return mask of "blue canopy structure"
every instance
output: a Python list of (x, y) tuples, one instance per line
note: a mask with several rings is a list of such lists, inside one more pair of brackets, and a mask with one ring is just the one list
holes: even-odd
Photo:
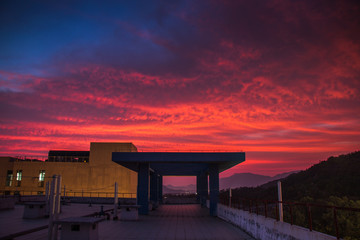
[[(161, 202), (162, 190), (162, 176), (197, 176), (197, 193), (200, 198), (201, 204), (205, 206), (208, 193), (208, 189), (210, 189), (210, 215), (217, 216), (217, 206), (219, 195), (219, 173), (228, 169), (240, 163), (245, 161), (245, 152), (114, 152), (111, 160), (138, 173), (138, 189), (137, 193), (138, 203), (141, 206), (139, 210), (139, 214), (148, 214), (149, 194), (149, 175), (150, 177), (150, 200), (153, 202)], [(210, 183), (208, 185), (208, 175)]]

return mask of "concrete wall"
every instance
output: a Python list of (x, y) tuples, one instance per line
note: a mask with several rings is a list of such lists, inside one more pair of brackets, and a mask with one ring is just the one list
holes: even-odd
[(242, 210), (230, 208), (221, 204), (218, 204), (218, 217), (219, 217), (239, 227), (248, 233), (252, 236), (257, 239), (266, 240), (304, 240), (302, 239), (311, 240), (336, 240), (337, 238), (329, 235), (314, 231), (311, 231), (305, 228), (289, 224), (290, 223), (280, 222), (273, 219), (247, 212)]
[(15, 198), (13, 197), (8, 197), (4, 198), (0, 198), (0, 210), (11, 209), (13, 209), (15, 205)]
[[(137, 173), (126, 168), (116, 163), (112, 162), (112, 152), (137, 152), (136, 147), (131, 143), (109, 143), (93, 142), (90, 146), (90, 157), (89, 161), (91, 168), (90, 172), (88, 176), (89, 181), (88, 185), (91, 185), (93, 189), (101, 189), (107, 186), (112, 186), (116, 180), (118, 183), (118, 192), (125, 192), (136, 193), (137, 187)], [(114, 187), (108, 188), (107, 189), (113, 192)]]
[[(10, 162), (10, 157), (0, 157), (0, 191), (25, 191), (25, 194), (37, 194), (37, 192), (45, 192), (45, 186), (47, 181), (51, 181), (52, 175), (62, 175), (62, 190), (65, 185), (69, 196), (73, 196), (72, 192), (114, 192), (114, 182), (117, 181), (119, 186), (118, 193), (135, 193), (131, 196), (136, 196), (137, 186), (137, 173), (126, 168), (116, 163), (112, 162), (112, 152), (137, 152), (136, 147), (131, 143), (91, 143), (90, 148), (90, 158), (88, 163), (82, 162), (45, 162), (37, 161), (33, 162), (25, 161), (16, 161)], [(13, 184), (9, 187), (5, 186), (5, 182), (7, 170), (13, 170)], [(39, 170), (45, 170), (45, 179), (44, 186), (39, 186)], [(17, 186), (16, 175), (16, 170), (22, 170), (22, 176), (21, 186)], [(80, 193), (75, 196), (79, 196)], [(127, 197), (132, 197), (128, 195)]]

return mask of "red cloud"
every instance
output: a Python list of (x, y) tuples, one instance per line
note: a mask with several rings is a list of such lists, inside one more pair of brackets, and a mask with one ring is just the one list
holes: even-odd
[[(12, 155), (25, 154), (45, 155), (49, 149), (88, 149), (90, 141), (132, 141), (141, 150), (193, 150), (244, 151), (248, 153), (247, 162), (233, 171), (268, 171), (274, 173), (294, 169), (301, 169), (329, 155), (353, 151), (359, 147), (360, 125), (360, 41), (358, 21), (351, 21), (351, 16), (358, 18), (357, 11), (345, 3), (317, 4), (302, 2), (273, 1), (263, 4), (248, 2), (206, 2), (206, 7), (191, 2), (191, 9), (172, 12), (174, 19), (155, 28), (150, 24), (140, 25), (121, 22), (111, 38), (93, 47), (82, 46), (59, 53), (44, 68), (42, 77), (28, 73), (22, 74), (2, 69), (0, 73), (0, 104), (1, 110), (0, 141), (3, 147), (0, 153)], [(132, 43), (129, 50), (119, 44), (125, 38)], [(86, 56), (79, 55), (86, 48)]]

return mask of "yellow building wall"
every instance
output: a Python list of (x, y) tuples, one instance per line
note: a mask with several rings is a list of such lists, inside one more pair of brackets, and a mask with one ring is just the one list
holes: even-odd
[[(89, 196), (90, 191), (93, 196), (105, 196), (102, 193), (114, 193), (114, 183), (117, 182), (119, 187), (118, 190), (119, 193), (126, 193), (126, 195), (120, 195), (120, 197), (135, 197), (137, 188), (137, 173), (111, 161), (112, 159), (112, 152), (133, 152), (137, 151), (136, 147), (131, 143), (91, 143), (90, 148), (90, 156), (89, 163), (73, 162), (33, 162), (17, 161), (15, 162), (1, 161), (2, 174), (1, 181), (1, 189), (5, 191), (13, 191), (40, 192), (45, 191), (45, 187), (39, 187), (39, 170), (45, 170), (45, 182), (50, 181), (53, 175), (62, 175), (62, 195), (65, 186), (67, 196)], [(7, 170), (13, 170), (14, 176), (12, 187), (6, 187), (5, 184)], [(16, 187), (16, 170), (22, 170), (22, 181), (20, 187)], [(111, 194), (106, 196), (111, 196)]]
[[(1, 188), (5, 188), (6, 182), (7, 171), (9, 170), (13, 170), (13, 162), (10, 162), (11, 157), (0, 157), (0, 184)], [(14, 175), (13, 182), (16, 177), (16, 172)]]
[(118, 184), (119, 188), (119, 192), (127, 192), (136, 193), (137, 185), (137, 173), (122, 166), (113, 162), (112, 161), (112, 152), (137, 152), (137, 148), (131, 143), (111, 143), (93, 142), (90, 146), (90, 156), (89, 161), (91, 168), (89, 176), (89, 185), (91, 185), (93, 189), (97, 190), (101, 190), (105, 188), (109, 189), (114, 190), (114, 186), (115, 180)]

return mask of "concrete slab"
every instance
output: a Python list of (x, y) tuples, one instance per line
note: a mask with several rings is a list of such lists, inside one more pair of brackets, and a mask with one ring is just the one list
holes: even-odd
[[(0, 211), (0, 239), (5, 236), (19, 232), (43, 226), (48, 224), (48, 218), (27, 219), (23, 219), (24, 205), (15, 205), (15, 209), (4, 210)], [(62, 212), (59, 217), (60, 219), (70, 217), (82, 216), (88, 214), (100, 211), (100, 205), (92, 204), (92, 208), (87, 204), (72, 204), (68, 206), (62, 206)], [(104, 210), (108, 209), (113, 208), (113, 205), (104, 205)], [(47, 228), (46, 230), (45, 230), (47, 235)]]
[[(156, 211), (151, 211), (149, 215), (143, 216), (139, 216), (139, 221), (120, 221), (106, 220), (99, 223), (99, 239), (107, 240), (118, 239), (130, 239), (134, 240), (139, 239), (151, 240), (160, 239), (208, 239), (255, 240), (239, 228), (228, 223), (216, 217), (211, 217), (207, 208), (202, 208), (198, 205), (193, 205), (161, 205)], [(15, 239), (22, 240), (43, 240), (47, 239), (47, 229)], [(58, 232), (60, 237), (61, 231)], [(2, 228), (0, 224), (0, 229)]]

